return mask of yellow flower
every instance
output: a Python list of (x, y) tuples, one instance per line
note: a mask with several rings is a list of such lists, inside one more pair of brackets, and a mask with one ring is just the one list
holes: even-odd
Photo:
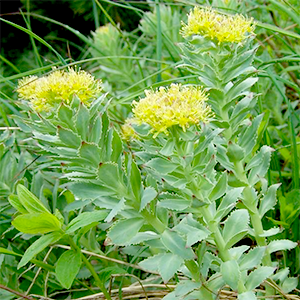
[(137, 102), (133, 102), (134, 107), (133, 110), (134, 116), (131, 121), (138, 124), (146, 123), (152, 127), (151, 131), (155, 133), (154, 138), (161, 132), (168, 134), (167, 129), (175, 125), (179, 125), (184, 131), (192, 124), (199, 124), (200, 121), (207, 122), (209, 117), (212, 115), (210, 107), (206, 105), (205, 101), (208, 99), (204, 91), (198, 87), (182, 86), (179, 84), (171, 84), (170, 88), (160, 87), (157, 91), (149, 90), (145, 90), (146, 97)]
[(228, 16), (222, 15), (210, 8), (202, 9), (196, 6), (190, 13), (188, 16), (188, 24), (183, 23), (181, 34), (186, 37), (193, 35), (201, 35), (208, 38), (212, 40), (217, 39), (219, 43), (225, 42), (238, 43), (242, 42), (249, 36), (248, 33), (253, 33), (255, 26), (250, 24), (253, 24), (253, 19), (248, 19), (243, 16), (238, 14), (233, 16)]
[(122, 138), (127, 141), (131, 139), (132, 138), (137, 138), (137, 135), (133, 127), (132, 126), (131, 121), (132, 121), (131, 119), (127, 119), (125, 123), (121, 127)]
[(32, 104), (34, 109), (38, 111), (48, 111), (52, 109), (62, 102), (69, 104), (72, 100), (73, 95), (76, 94), (80, 100), (88, 106), (100, 94), (101, 88), (101, 81), (97, 80), (90, 74), (82, 70), (76, 71), (70, 67), (68, 71), (56, 70), (47, 76), (39, 78), (36, 76), (30, 76), (19, 80), (17, 90), (21, 99), (29, 100)]

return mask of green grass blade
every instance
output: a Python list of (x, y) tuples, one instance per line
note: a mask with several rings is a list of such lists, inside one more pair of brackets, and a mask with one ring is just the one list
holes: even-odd
[(99, 16), (98, 11), (95, 0), (92, 0), (93, 8), (93, 13), (95, 24), (95, 29), (99, 28), (100, 26)]
[(256, 21), (256, 26), (262, 28), (263, 28), (267, 30), (288, 36), (293, 37), (291, 38), (299, 39), (300, 41), (300, 35), (295, 33), (294, 32), (283, 29), (274, 25), (269, 24)]
[[(42, 60), (38, 51), (34, 38), (30, 35), (30, 39), (33, 49), (37, 63), (38, 66), (41, 67), (43, 66)], [(20, 11), (22, 16), (24, 20), (28, 30), (32, 31), (30, 19), (30, 14), (27, 15), (27, 19), (25, 16), (22, 11)], [(30, 0), (27, 0), (26, 3), (26, 8), (28, 13), (30, 13)]]
[[(162, 37), (161, 24), (160, 7), (159, 0), (155, 0), (155, 4), (157, 17), (157, 43), (156, 47), (157, 55), (157, 60), (160, 61), (161, 61), (162, 57)], [(158, 63), (158, 70), (159, 72), (157, 77), (157, 81), (160, 82), (161, 80), (161, 73), (160, 71), (162, 66), (161, 63)]]
[(288, 109), (288, 113), (289, 125), (292, 143), (293, 147), (292, 146), (293, 166), (293, 188), (298, 189), (299, 189), (299, 164), (297, 150), (297, 145), (295, 129), (293, 124), (292, 115), (295, 114), (290, 102), (286, 96), (281, 90), (277, 82), (277, 81), (273, 75), (270, 71), (267, 71), (267, 72), (275, 87), (282, 97), (287, 105)]
[(66, 61), (64, 59), (53, 47), (40, 37), (39, 36), (35, 34), (31, 31), (23, 27), (12, 22), (2, 18), (1, 16), (0, 19), (0, 20), (20, 30), (25, 32), (26, 33), (30, 36), (32, 36), (32, 37), (40, 42), (52, 51), (53, 51), (63, 65), (66, 65)]
[(1, 55), (0, 54), (0, 59), (5, 63), (11, 67), (15, 72), (20, 73), (21, 71), (12, 63), (4, 57)]

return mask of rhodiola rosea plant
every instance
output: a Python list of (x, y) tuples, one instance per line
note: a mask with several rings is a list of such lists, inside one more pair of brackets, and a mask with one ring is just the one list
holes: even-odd
[[(61, 170), (61, 188), (71, 191), (77, 200), (88, 200), (79, 213), (71, 219), (58, 210), (51, 211), (22, 185), (17, 185), (17, 195), (11, 195), (10, 203), (18, 212), (12, 223), (19, 231), (28, 234), (41, 235), (25, 252), (19, 264), (20, 269), (30, 261), (55, 273), (56, 279), (63, 288), (69, 289), (84, 264), (107, 300), (112, 298), (107, 288), (107, 278), (96, 271), (83, 252), (85, 245), (82, 238), (92, 228), (107, 229), (106, 244), (126, 249), (132, 246), (147, 247), (147, 257), (140, 260), (139, 264), (143, 269), (159, 274), (164, 283), (173, 282), (177, 285), (164, 299), (218, 299), (222, 293), (228, 293), (241, 300), (249, 300), (273, 296), (290, 292), (297, 286), (297, 278), (288, 278), (288, 269), (282, 269), (273, 253), (297, 247), (295, 242), (271, 238), (281, 230), (277, 227), (264, 229), (262, 221), (268, 211), (275, 207), (278, 184), (268, 186), (265, 176), (268, 171), (272, 149), (266, 145), (258, 149), (257, 137), (262, 115), (255, 115), (252, 110), (256, 104), (256, 96), (250, 89), (258, 80), (253, 62), (257, 48), (253, 42), (255, 23), (241, 15), (229, 16), (220, 14), (211, 9), (195, 7), (189, 14), (187, 24), (183, 24), (181, 31), (185, 41), (179, 45), (183, 60), (182, 67), (199, 76), (199, 85), (172, 84), (168, 87), (145, 91), (145, 97), (133, 103), (132, 115), (121, 129), (111, 121), (107, 112), (109, 102), (101, 92), (101, 83), (85, 72), (72, 69), (65, 71), (55, 70), (48, 76), (26, 78), (19, 82), (18, 93), (25, 102), (22, 106), (28, 113), (28, 119), (17, 119), (23, 131), (31, 133), (37, 151), (49, 158), (48, 166)], [(69, 247), (52, 267), (35, 259), (37, 254), (55, 242)]]

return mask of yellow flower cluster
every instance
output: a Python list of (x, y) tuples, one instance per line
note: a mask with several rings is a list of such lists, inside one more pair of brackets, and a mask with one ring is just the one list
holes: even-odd
[(145, 91), (146, 97), (137, 102), (133, 101), (133, 110), (134, 116), (130, 122), (140, 124), (145, 123), (151, 126), (155, 137), (162, 132), (168, 134), (167, 129), (175, 125), (179, 125), (184, 131), (192, 124), (199, 124), (200, 121), (207, 122), (209, 117), (211, 116), (211, 108), (204, 103), (208, 98), (204, 91), (198, 87), (186, 86), (182, 86), (179, 84), (172, 84), (169, 88), (161, 87), (157, 91), (147, 90)]
[(228, 16), (222, 15), (210, 8), (202, 9), (196, 6), (190, 13), (188, 16), (188, 24), (183, 23), (183, 26), (181, 32), (184, 37), (187, 37), (193, 35), (201, 35), (208, 38), (212, 40), (217, 39), (219, 43), (225, 42), (238, 43), (242, 42), (248, 37), (247, 33), (253, 33), (255, 26), (251, 24), (253, 24), (253, 19), (248, 19), (243, 16), (238, 14), (233, 16)]
[(132, 121), (131, 119), (127, 119), (125, 123), (125, 124), (122, 125), (121, 129), (122, 137), (123, 139), (128, 141), (129, 140), (132, 138), (137, 138), (137, 135), (133, 127), (132, 126), (131, 121)]
[(97, 80), (90, 74), (82, 70), (76, 71), (70, 67), (68, 71), (60, 70), (55, 70), (47, 76), (42, 77), (32, 76), (26, 77), (20, 80), (19, 80), (17, 89), (20, 98), (30, 101), (36, 111), (48, 111), (50, 110), (62, 102), (69, 104), (72, 100), (73, 95), (76, 94), (80, 100), (88, 106), (100, 94), (101, 88), (101, 81)]

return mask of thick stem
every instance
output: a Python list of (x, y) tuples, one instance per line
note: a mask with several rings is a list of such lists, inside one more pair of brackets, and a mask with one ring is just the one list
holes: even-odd
[[(251, 223), (254, 230), (255, 235), (255, 239), (258, 245), (264, 247), (268, 246), (267, 245), (267, 241), (265, 237), (261, 236), (264, 232), (261, 218), (259, 214), (259, 212), (257, 208), (257, 202), (254, 198), (252, 193), (251, 192), (250, 187), (246, 187), (243, 192), (244, 196), (244, 201), (245, 205), (247, 208), (250, 215)], [(272, 266), (272, 263), (270, 255), (267, 250), (266, 252), (262, 262), (266, 266)]]
[(149, 212), (146, 209), (141, 212), (141, 213), (146, 221), (150, 225), (159, 233), (163, 233), (166, 228), (166, 226), (154, 215)]
[(219, 255), (224, 262), (227, 261), (231, 260), (231, 256), (229, 252), (226, 248), (226, 245), (222, 235), (218, 226), (215, 222), (213, 217), (210, 212), (208, 207), (206, 206), (202, 206), (204, 207), (199, 208), (199, 210), (208, 226), (209, 230), (211, 231), (215, 241), (217, 248), (219, 252)]

